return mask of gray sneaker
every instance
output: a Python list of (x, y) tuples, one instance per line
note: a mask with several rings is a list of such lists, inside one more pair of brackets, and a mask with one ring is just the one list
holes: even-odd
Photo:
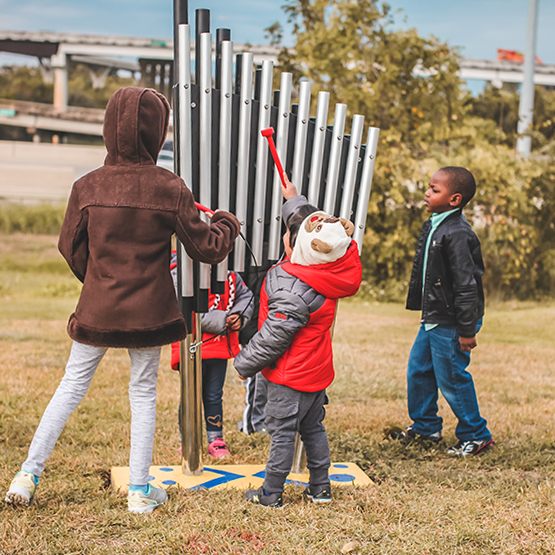
[(476, 455), (484, 452), (492, 448), (495, 443), (491, 438), (488, 440), (468, 441), (462, 442), (464, 441), (459, 440), (457, 444), (447, 450), (447, 453), (451, 455), (463, 457), (472, 455)]
[(156, 508), (164, 503), (168, 498), (166, 491), (163, 489), (154, 487), (149, 484), (147, 493), (146, 494), (141, 491), (128, 491), (128, 508), (131, 513), (147, 513), (151, 512)]
[(245, 497), (249, 502), (272, 508), (278, 508), (283, 506), (283, 499), (281, 493), (266, 494), (262, 486), (256, 490), (249, 490), (245, 493)]

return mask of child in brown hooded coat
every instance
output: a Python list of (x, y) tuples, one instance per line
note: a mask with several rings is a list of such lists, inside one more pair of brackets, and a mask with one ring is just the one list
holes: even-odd
[(84, 284), (75, 313), (69, 318), (68, 331), (73, 343), (65, 374), (45, 412), (32, 442), (27, 459), (13, 481), (5, 499), (8, 503), (26, 505), (31, 503), (42, 471), (69, 417), (85, 395), (98, 365), (108, 348), (127, 348), (132, 362), (129, 395), (132, 413), (131, 430), (129, 510), (133, 512), (150, 512), (167, 499), (166, 491), (149, 485), (149, 469), (152, 459), (156, 409), (156, 386), (161, 346), (182, 340), (186, 334), (185, 322), (179, 310), (170, 272), (170, 240), (175, 232), (192, 259), (215, 265), (228, 254), (239, 231), (239, 223), (233, 215), (219, 210), (212, 218), (209, 226), (201, 220), (191, 192), (178, 176), (156, 165), (157, 158), (167, 135), (170, 112), (168, 101), (155, 90), (130, 87), (116, 91), (107, 105), (103, 133), (108, 154), (103, 166), (79, 179), (73, 186), (59, 240), (59, 249), (74, 274)]

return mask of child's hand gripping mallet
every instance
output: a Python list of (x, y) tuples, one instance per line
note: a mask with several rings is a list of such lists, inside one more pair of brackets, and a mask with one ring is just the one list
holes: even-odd
[(287, 189), (287, 184), (284, 177), (285, 173), (278, 155), (274, 140), (273, 141), (274, 127), (270, 127), (261, 131), (262, 136), (266, 138), (268, 142), (270, 150), (283, 185), (284, 189)]

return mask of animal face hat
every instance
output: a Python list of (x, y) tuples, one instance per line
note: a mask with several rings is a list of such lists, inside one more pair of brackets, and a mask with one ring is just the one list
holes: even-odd
[(321, 212), (317, 212), (308, 216), (301, 224), (292, 253), (291, 262), (297, 264), (306, 266), (333, 262), (344, 256), (350, 244), (354, 228), (353, 223), (342, 218), (337, 218)]

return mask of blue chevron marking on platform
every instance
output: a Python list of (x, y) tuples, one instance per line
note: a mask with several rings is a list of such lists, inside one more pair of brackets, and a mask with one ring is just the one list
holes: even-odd
[[(286, 479), (286, 484), (290, 484), (296, 486), (308, 486), (308, 483), (302, 481), (296, 480)], [(266, 471), (264, 470), (252, 475), (254, 477), (256, 477), (264, 479), (266, 476)]]
[(216, 468), (204, 468), (204, 472), (212, 472), (220, 475), (221, 477), (215, 478), (197, 486), (190, 488), (192, 490), (198, 491), (204, 489), (209, 489), (221, 484), (227, 483), (245, 477), (244, 475), (235, 474), (230, 472), (214, 469)]
[(295, 480), (286, 479), (286, 484), (290, 484), (296, 486), (302, 486), (307, 487), (309, 484), (305, 482), (301, 481)]

